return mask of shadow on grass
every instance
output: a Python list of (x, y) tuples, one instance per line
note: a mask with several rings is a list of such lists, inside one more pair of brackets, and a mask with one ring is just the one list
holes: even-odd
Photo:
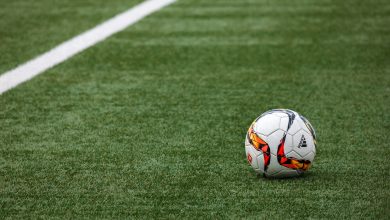
[(266, 181), (279, 182), (298, 181), (308, 181), (317, 179), (318, 177), (315, 172), (309, 172), (306, 172), (298, 176), (290, 177), (278, 177), (280, 178), (274, 177), (266, 177), (262, 174), (257, 174), (255, 179), (258, 181)]

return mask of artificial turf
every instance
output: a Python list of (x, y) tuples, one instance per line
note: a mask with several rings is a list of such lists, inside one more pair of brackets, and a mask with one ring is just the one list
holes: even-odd
[(59, 44), (87, 30), (142, 1), (143, 0), (113, 0), (109, 1), (99, 0), (38, 0), (34, 1), (18, 0), (0, 0), (0, 74), (18, 65), (31, 59), (40, 54), (45, 52)]
[[(390, 2), (382, 0), (369, 1), (303, 0), (295, 1), (235, 0), (182, 0), (39, 76), (0, 96), (0, 218), (228, 218), (390, 218), (390, 171), (389, 167), (390, 93)], [(261, 113), (271, 108), (291, 108), (305, 115), (316, 129), (318, 137), (317, 155), (312, 168), (301, 178), (275, 180), (258, 177), (245, 161), (244, 144), (245, 133), (252, 120)], [(123, 1), (105, 2), (104, 14), (99, 2), (82, 0), (67, 3), (68, 10), (81, 12), (79, 19), (70, 13), (63, 16), (55, 3), (41, 0), (22, 4), (42, 4), (60, 20), (42, 20), (45, 16), (29, 16), (29, 22), (14, 26), (12, 21), (18, 20), (19, 11), (0, 10), (0, 31), (12, 37), (0, 44), (0, 69), (5, 71), (73, 35), (83, 31), (136, 3)], [(50, 35), (34, 26), (30, 22), (52, 26)], [(31, 7), (26, 13), (40, 13), (41, 7)], [(83, 13), (92, 15), (78, 25)], [(28, 32), (40, 34), (23, 36), (23, 27)], [(38, 46), (27, 42), (43, 42)], [(86, 6), (85, 10), (79, 9), (79, 4)]]

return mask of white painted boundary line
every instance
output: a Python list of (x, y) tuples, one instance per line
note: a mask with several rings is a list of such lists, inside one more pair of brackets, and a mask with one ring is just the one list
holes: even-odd
[(0, 76), (0, 94), (1, 94), (13, 88), (22, 83), (31, 79), (37, 75), (77, 54), (90, 47), (104, 40), (114, 34), (121, 31), (150, 14), (176, 1), (177, 0), (148, 0), (126, 11), (83, 33), (61, 44), (47, 52), (1, 75)]

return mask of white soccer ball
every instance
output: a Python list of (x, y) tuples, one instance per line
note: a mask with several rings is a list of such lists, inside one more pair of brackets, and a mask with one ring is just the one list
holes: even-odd
[(290, 177), (299, 176), (310, 168), (314, 159), (316, 152), (316, 135), (311, 123), (301, 115), (294, 111), (286, 109), (274, 109), (264, 113), (255, 120), (251, 125), (247, 133), (245, 144), (246, 155), (249, 163), (257, 173), (263, 174), (266, 177)]

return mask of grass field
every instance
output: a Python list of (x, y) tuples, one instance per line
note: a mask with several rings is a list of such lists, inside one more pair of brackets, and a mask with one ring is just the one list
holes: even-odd
[[(354, 218), (390, 219), (390, 137), (390, 2), (383, 0), (364, 1), (360, 0), (275, 1), (257, 0), (180, 0), (175, 3), (26, 83), (0, 96), (0, 218), (120, 218), (193, 218), (197, 219), (256, 218), (278, 219), (287, 218)], [(114, 0), (48, 1), (0, 0), (0, 74), (48, 50), (58, 44), (135, 5), (141, 1)], [(316, 129), (318, 137), (317, 155), (312, 168), (301, 178), (275, 180), (258, 177), (246, 161), (244, 150), (245, 133), (253, 119), (263, 112), (273, 108), (291, 108), (305, 115)]]

